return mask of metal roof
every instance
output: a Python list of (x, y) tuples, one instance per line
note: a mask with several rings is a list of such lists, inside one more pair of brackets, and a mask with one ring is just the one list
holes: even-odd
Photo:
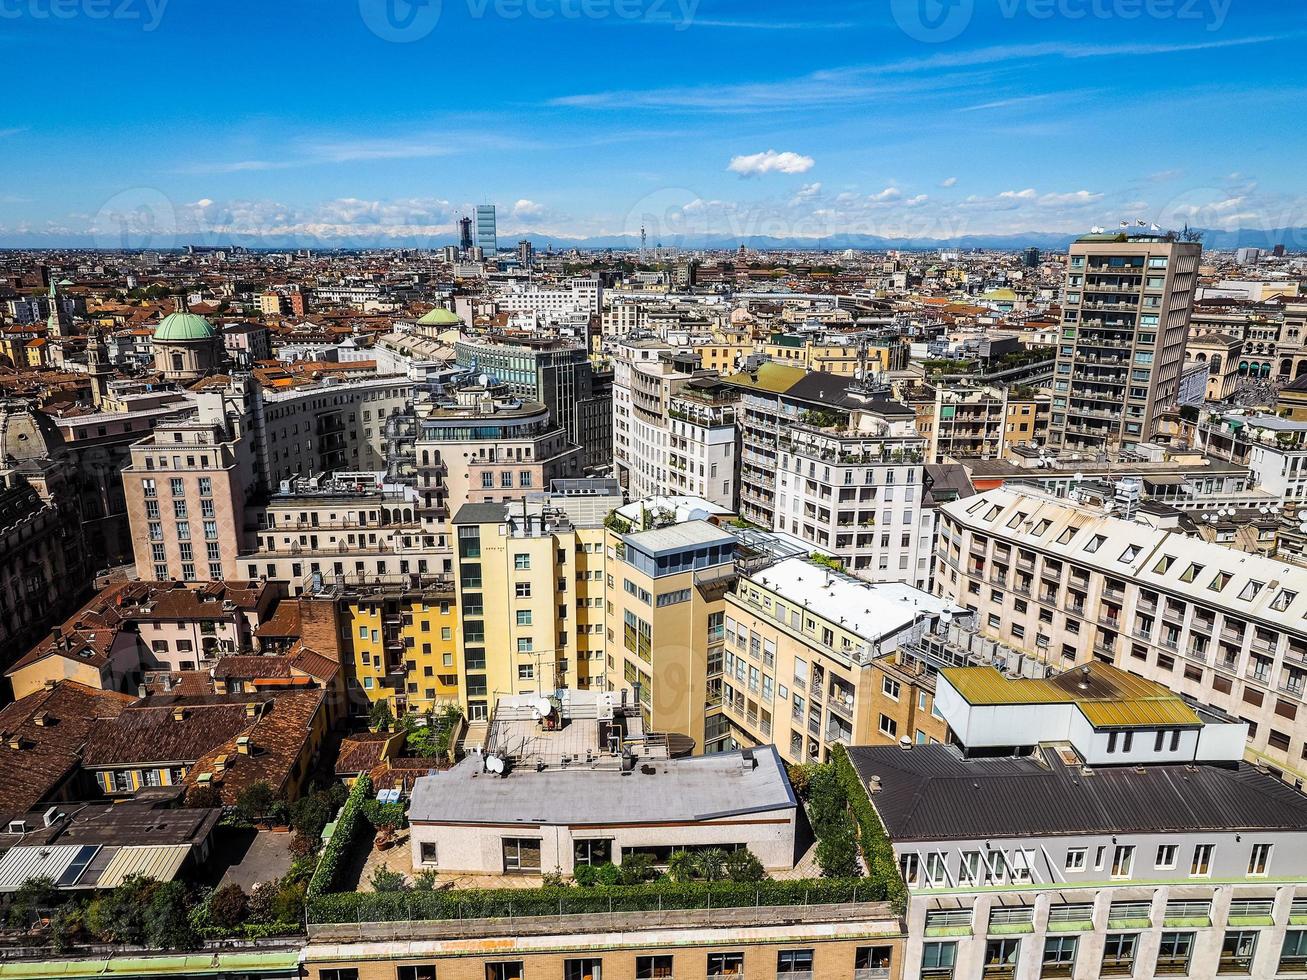
[(28, 880), (35, 877), (47, 877), (57, 880), (69, 866), (81, 850), (81, 845), (14, 846), (0, 860), (0, 892), (14, 892)]
[(190, 844), (174, 844), (170, 845), (152, 845), (128, 846), (120, 848), (101, 873), (96, 883), (96, 888), (114, 888), (121, 884), (123, 880), (132, 875), (137, 874), (162, 882), (172, 881), (191, 851)]
[(1164, 686), (1106, 664), (1093, 662), (1048, 679), (1009, 679), (992, 666), (944, 669), (939, 673), (971, 706), (994, 706), (1050, 704), (1075, 704), (1095, 728), (1132, 727), (1202, 727), (1202, 721), (1194, 710), (1177, 694)]

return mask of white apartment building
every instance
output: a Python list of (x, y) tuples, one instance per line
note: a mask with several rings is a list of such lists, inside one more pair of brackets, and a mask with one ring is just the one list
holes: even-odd
[[(1241, 726), (1194, 708), (1164, 687), (1099, 664), (1046, 680), (1008, 680), (989, 667), (941, 670), (936, 705), (944, 714), (956, 744), (852, 747), (848, 757), (888, 835), (908, 889), (904, 975), (925, 980), (1137, 977), (1270, 977), (1307, 972), (1307, 799), (1250, 764), (1238, 762)], [(961, 741), (985, 732), (1006, 743)]]
[(599, 316), (603, 309), (603, 286), (598, 278), (574, 278), (566, 289), (546, 289), (535, 287), (513, 289), (494, 297), (499, 311), (514, 312), (533, 312), (546, 322), (575, 315)]
[(1247, 757), (1301, 788), (1307, 778), (1307, 569), (1180, 534), (1174, 512), (1143, 507), (1130, 520), (1026, 486), (1010, 485), (940, 507), (935, 592), (977, 612), (977, 628), (989, 637), (1044, 660), (1058, 670), (1095, 661), (1112, 664), (1248, 722)]

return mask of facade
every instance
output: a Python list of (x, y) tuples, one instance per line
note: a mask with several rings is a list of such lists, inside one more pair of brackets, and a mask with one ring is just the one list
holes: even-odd
[(549, 694), (562, 690), (605, 690), (607, 670), (604, 656), (607, 618), (603, 520), (620, 498), (609, 494), (571, 498), (564, 493), (534, 494), (522, 501), (464, 505), (453, 518), (458, 547), (456, 586), (460, 624), (458, 640), (462, 702), (468, 719), (485, 721), (495, 700), (509, 695)]
[(709, 668), (710, 684), (719, 695), (735, 743), (747, 746), (773, 744), (788, 764), (828, 761), (832, 744), (860, 745), (905, 739), (922, 744), (941, 736), (940, 725), (930, 722), (932, 692), (894, 661), (898, 652), (915, 646), (924, 634), (944, 631), (962, 610), (908, 585), (863, 582), (801, 557), (793, 557), (740, 577), (725, 599), (725, 648)]
[(1108, 666), (1090, 665), (1047, 680), (1012, 680), (987, 667), (942, 671), (939, 706), (949, 725), (951, 745), (853, 748), (849, 759), (892, 843), (908, 889), (906, 974), (922, 978), (1005, 977), (1022, 980), (1044, 977), (1273, 976), (1301, 972), (1307, 931), (1301, 929), (1299, 892), (1307, 878), (1300, 849), (1307, 804), (1300, 794), (1239, 759), (1243, 724), (1196, 708), (1166, 688)]
[(1168, 518), (1142, 510), (1129, 520), (1024, 487), (1005, 487), (942, 507), (936, 594), (975, 611), (980, 632), (1061, 670), (1095, 661), (1113, 664), (1248, 722), (1247, 756), (1299, 787), (1307, 780), (1304, 693), (1307, 688), (1307, 573), (1302, 568), (1182, 535)]
[(1058, 348), (1050, 423), (1050, 443), (1057, 448), (1093, 450), (1149, 442), (1156, 412), (1175, 401), (1193, 302), (1201, 245), (1169, 241), (1150, 235), (1112, 235), (1083, 237), (1071, 246), (1065, 290), (1062, 332)]
[(475, 212), (475, 246), (481, 248), (486, 258), (493, 260), (498, 253), (496, 219), (496, 208), (493, 204), (476, 205)]
[(455, 344), (456, 363), (467, 370), (484, 373), (508, 386), (515, 395), (544, 405), (554, 420), (563, 427), (572, 443), (582, 448), (584, 465), (588, 470), (611, 466), (612, 451), (611, 404), (612, 390), (605, 377), (594, 369), (584, 345), (566, 340), (499, 335), (476, 337), (464, 335)]

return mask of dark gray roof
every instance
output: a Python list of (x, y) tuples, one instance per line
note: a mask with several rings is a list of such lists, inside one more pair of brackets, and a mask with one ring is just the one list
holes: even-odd
[(905, 749), (895, 746), (853, 747), (847, 751), (864, 784), (874, 775), (880, 777), (880, 789), (870, 797), (893, 841), (955, 840), (1116, 833), (1300, 830), (1307, 825), (1307, 798), (1253, 766), (1177, 765), (1096, 768), (1089, 776), (1078, 766), (1066, 766), (1052, 749), (1043, 749), (1042, 758), (964, 760), (955, 747), (934, 745)]
[(815, 371), (808, 374), (781, 394), (785, 399), (795, 399), (848, 410), (857, 409), (878, 413), (888, 417), (915, 416), (915, 412), (905, 405), (886, 397), (870, 397), (854, 395), (849, 390), (855, 383), (855, 378), (819, 371)]
[(464, 504), (454, 516), (453, 523), (466, 525), (503, 522), (507, 516), (507, 505), (502, 502)]

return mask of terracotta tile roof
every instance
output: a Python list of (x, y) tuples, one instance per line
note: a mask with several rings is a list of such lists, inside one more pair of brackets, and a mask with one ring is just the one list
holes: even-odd
[[(36, 805), (76, 768), (80, 750), (90, 729), (102, 719), (114, 719), (135, 700), (128, 695), (103, 691), (74, 682), (65, 680), (48, 689), (35, 692), (0, 710), (0, 817), (27, 811)], [(10, 749), (10, 738), (18, 736), (21, 749)]]
[[(275, 793), (281, 793), (291, 778), (293, 768), (310, 736), (315, 717), (324, 707), (325, 692), (319, 689), (279, 693), (270, 700), (268, 709), (252, 725), (215, 746), (190, 769), (186, 778), (186, 785), (196, 785), (205, 773), (211, 774), (211, 782), (219, 788), (224, 804), (234, 804), (241, 791), (253, 783), (261, 781), (268, 783)], [(242, 754), (236, 738), (240, 735), (249, 736), (251, 754)], [(217, 765), (222, 756), (226, 756), (226, 768), (220, 770)]]
[(300, 642), (291, 650), (291, 667), (296, 671), (302, 672), (315, 679), (327, 682), (334, 680), (340, 672), (340, 663), (309, 648)]
[(300, 636), (301, 621), (299, 600), (283, 598), (276, 607), (271, 617), (256, 628), (255, 635), (259, 637), (292, 638)]
[(379, 764), (384, 757), (388, 742), (395, 736), (391, 734), (367, 732), (347, 737), (342, 740), (335, 768), (336, 775), (352, 775), (371, 770)]
[(212, 676), (216, 679), (287, 678), (292, 676), (291, 663), (289, 658), (282, 656), (254, 655), (227, 655), (219, 658), (212, 671)]
[(96, 768), (140, 764), (191, 764), (252, 725), (253, 720), (247, 716), (247, 705), (259, 706), (270, 697), (263, 695), (215, 696), (197, 698), (177, 696), (150, 697), (123, 711), (115, 720), (94, 725), (85, 745), (83, 764), (89, 768)]

